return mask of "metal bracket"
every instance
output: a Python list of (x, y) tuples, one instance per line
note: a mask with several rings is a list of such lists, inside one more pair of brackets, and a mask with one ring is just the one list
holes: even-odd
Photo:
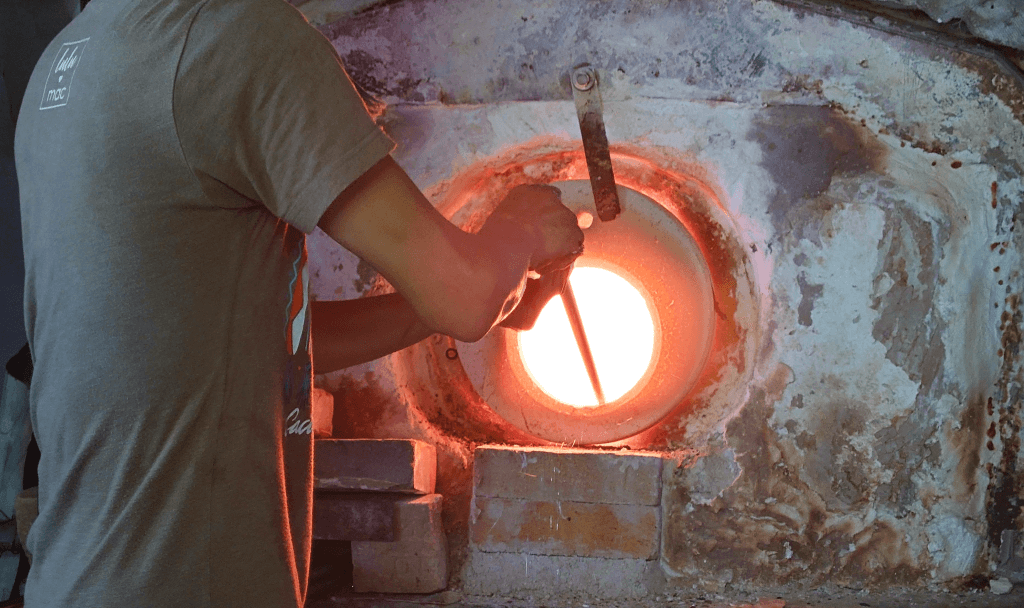
[(603, 117), (603, 106), (598, 85), (598, 73), (590, 64), (582, 64), (574, 69), (571, 79), (574, 100), (581, 131), (583, 145), (598, 216), (603, 221), (609, 221), (615, 218), (621, 210), (612, 167)]

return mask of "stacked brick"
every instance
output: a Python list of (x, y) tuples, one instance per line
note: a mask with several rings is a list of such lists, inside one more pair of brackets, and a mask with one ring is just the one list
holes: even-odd
[(658, 571), (662, 461), (659, 456), (635, 452), (484, 446), (475, 450), (473, 502), (470, 527), (471, 557), (465, 588), (470, 594), (515, 596), (556, 590), (572, 591), (605, 597), (628, 597), (644, 595), (648, 578)]
[(333, 421), (334, 399), (333, 394), (323, 389), (314, 387), (311, 396), (311, 416), (314, 438), (329, 438), (333, 433)]
[(321, 439), (316, 441), (314, 463), (315, 494), (313, 535), (316, 540), (352, 540), (353, 588), (358, 592), (403, 593), (430, 593), (446, 588), (448, 575), (448, 554), (441, 518), (442, 497), (434, 493), (436, 477), (436, 452), (433, 446), (417, 440), (365, 440)]

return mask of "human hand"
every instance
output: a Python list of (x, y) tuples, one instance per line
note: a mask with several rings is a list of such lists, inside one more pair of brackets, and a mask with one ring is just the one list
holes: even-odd
[(545, 185), (521, 185), (512, 189), (488, 218), (480, 232), (512, 227), (523, 231), (531, 241), (532, 248), (529, 269), (543, 275), (569, 267), (583, 251), (584, 235), (578, 225), (576, 215), (561, 203), (561, 193), (556, 187)]
[(548, 272), (535, 279), (529, 279), (524, 292), (516, 308), (499, 324), (503, 327), (520, 331), (532, 329), (545, 305), (554, 297), (560, 294), (565, 288), (568, 283), (569, 277), (574, 267), (570, 264), (569, 266)]

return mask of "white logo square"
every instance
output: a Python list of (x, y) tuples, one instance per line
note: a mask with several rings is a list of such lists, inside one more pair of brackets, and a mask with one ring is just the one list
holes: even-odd
[(72, 80), (83, 55), (85, 47), (90, 38), (63, 44), (59, 50), (47, 75), (40, 110), (44, 110), (66, 106), (70, 98)]

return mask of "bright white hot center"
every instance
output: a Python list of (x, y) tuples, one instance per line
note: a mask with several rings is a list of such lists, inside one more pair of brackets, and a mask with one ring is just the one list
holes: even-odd
[[(628, 393), (643, 377), (650, 365), (654, 350), (655, 331), (653, 318), (644, 296), (626, 279), (612, 271), (601, 268), (581, 266), (575, 269), (570, 277), (605, 399), (610, 403)], [(536, 383), (547, 395), (563, 403), (578, 407), (595, 407), (598, 403), (561, 299), (556, 297), (549, 302), (542, 311), (533, 329), (519, 333), (519, 349), (525, 368)]]

